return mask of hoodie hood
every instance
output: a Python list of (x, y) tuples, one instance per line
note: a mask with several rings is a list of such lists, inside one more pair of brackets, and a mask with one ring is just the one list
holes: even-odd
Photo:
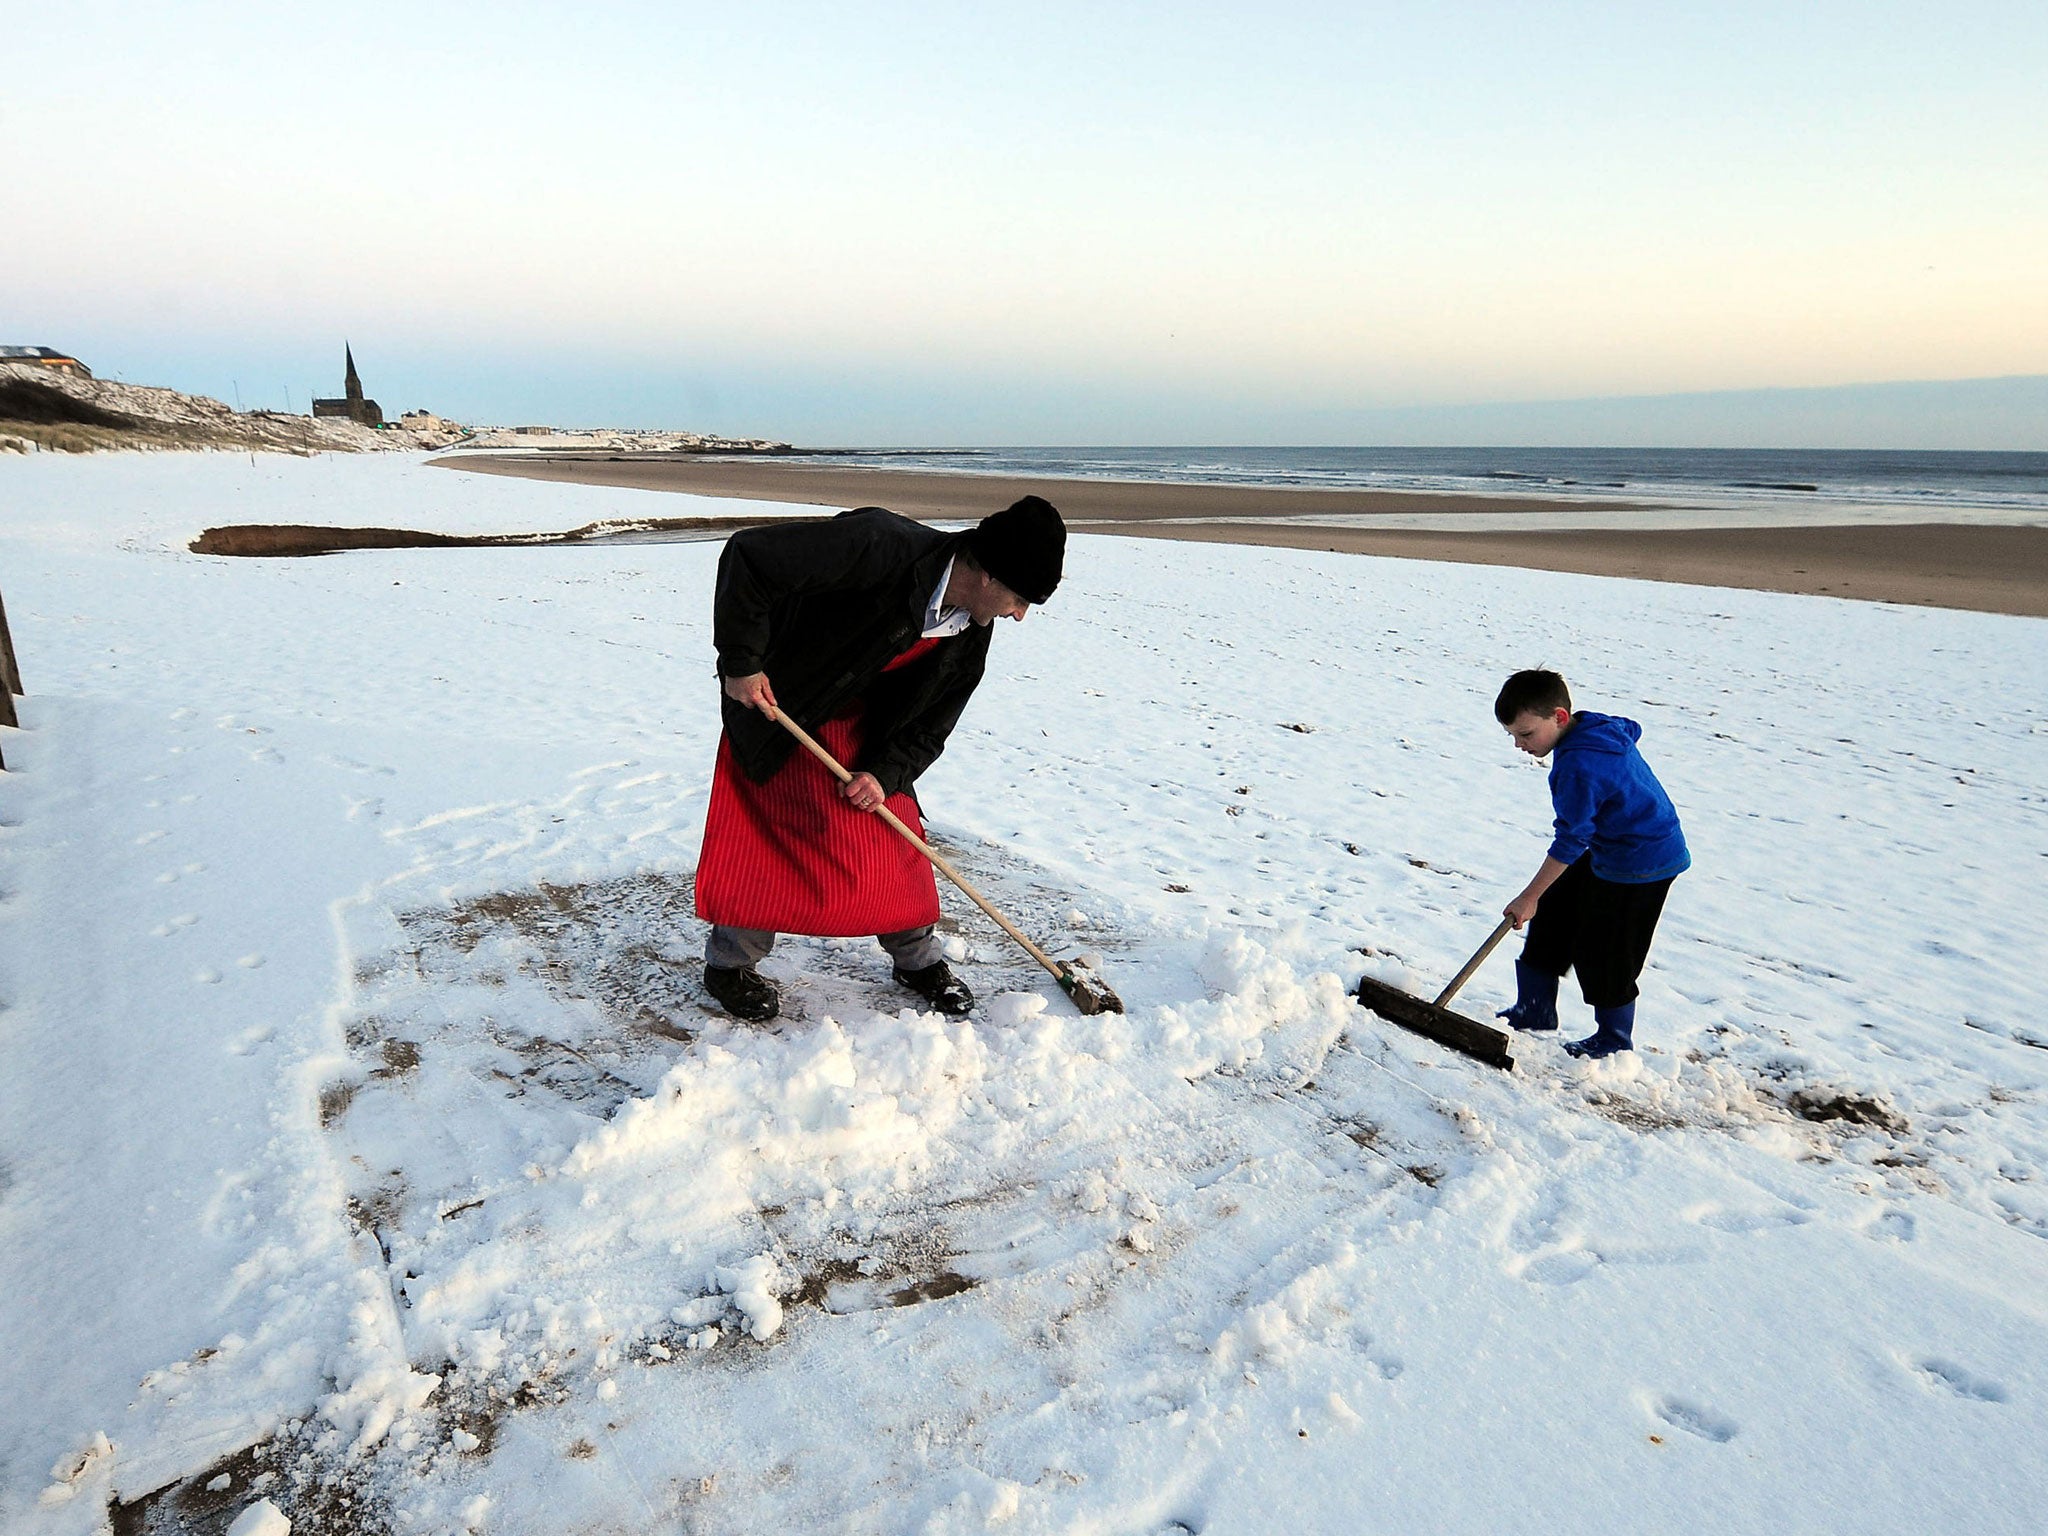
[(1575, 715), (1573, 726), (1555, 743), (1554, 752), (1582, 751), (1625, 755), (1642, 737), (1642, 727), (1634, 720), (1583, 710)]

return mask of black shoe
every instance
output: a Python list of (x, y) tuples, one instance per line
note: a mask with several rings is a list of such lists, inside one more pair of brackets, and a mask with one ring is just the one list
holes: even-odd
[(965, 1017), (974, 1005), (973, 994), (966, 984), (953, 974), (945, 961), (941, 961), (913, 971), (906, 971), (899, 966), (894, 969), (894, 981), (916, 993), (949, 1017)]
[(704, 970), (703, 981), (705, 989), (731, 1016), (746, 1022), (767, 1022), (779, 1015), (779, 992), (773, 983), (764, 978), (752, 967), (718, 967), (707, 965)]

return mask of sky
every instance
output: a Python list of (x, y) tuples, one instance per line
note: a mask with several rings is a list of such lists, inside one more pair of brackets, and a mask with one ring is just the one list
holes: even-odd
[(0, 341), (64, 347), (106, 374), (283, 408), (338, 389), (344, 338), (387, 413), (424, 406), (465, 420), (685, 428), (830, 444), (1656, 441), (1674, 445), (2047, 448), (2048, 7), (2031, 3), (1375, 4), (698, 5), (47, 3), (0, 0), (8, 79), (0, 110), (10, 228), (0, 240)]

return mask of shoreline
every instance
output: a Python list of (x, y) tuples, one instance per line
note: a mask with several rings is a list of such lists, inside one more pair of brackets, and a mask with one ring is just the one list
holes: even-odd
[(702, 462), (468, 457), (430, 460), (433, 466), (552, 481), (842, 508), (876, 503), (924, 520), (971, 520), (1034, 491), (1054, 500), (1077, 532), (1307, 549), (1811, 595), (2048, 618), (2048, 528), (2007, 525), (1918, 523), (1621, 530), (1573, 528), (1471, 531), (1346, 526), (1299, 521), (1303, 517), (1485, 514), (1568, 515), (1586, 510), (1645, 510), (1680, 505), (1432, 493), (1011, 477), (732, 460)]

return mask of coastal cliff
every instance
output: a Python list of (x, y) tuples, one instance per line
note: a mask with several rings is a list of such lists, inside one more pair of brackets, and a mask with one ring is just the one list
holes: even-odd
[(30, 364), (0, 363), (0, 452), (209, 449), (298, 453), (441, 449), (461, 439), (465, 428), (421, 412), (384, 429), (371, 429), (343, 419), (306, 417), (267, 410), (238, 411), (218, 400), (168, 389), (93, 378)]

